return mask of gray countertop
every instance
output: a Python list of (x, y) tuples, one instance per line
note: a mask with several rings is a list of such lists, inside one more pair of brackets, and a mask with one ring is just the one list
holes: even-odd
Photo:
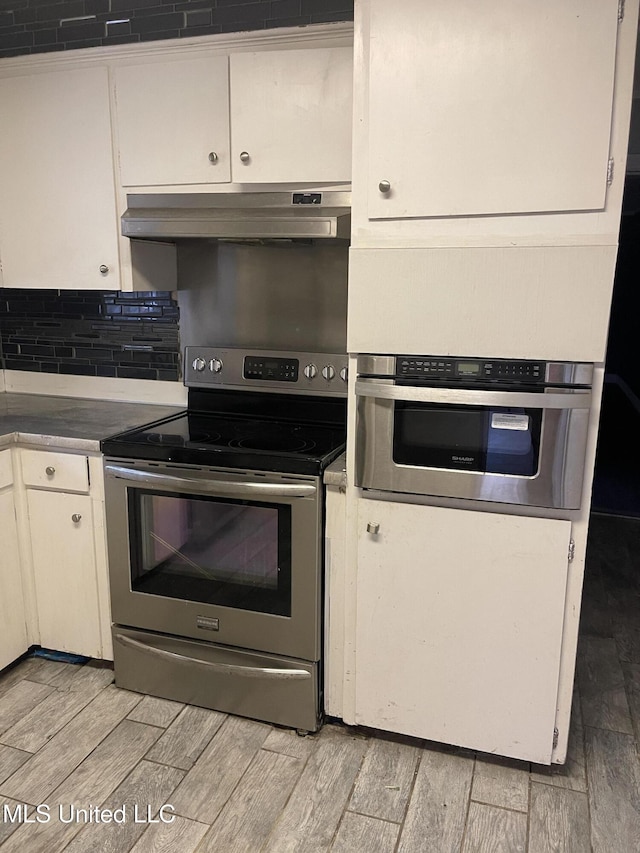
[[(0, 393), (0, 449), (16, 442), (37, 446), (65, 448), (88, 452), (100, 451), (100, 441), (110, 436), (184, 411), (184, 407), (174, 406), (28, 394), (5, 393)], [(346, 454), (342, 453), (324, 472), (325, 485), (346, 486)]]
[(324, 484), (346, 488), (347, 483), (346, 470), (346, 452), (335, 459), (325, 470), (323, 480)]
[(183, 411), (184, 407), (150, 404), (28, 394), (0, 393), (0, 448), (16, 441), (47, 447), (64, 447), (86, 451), (99, 451), (100, 440), (110, 436)]

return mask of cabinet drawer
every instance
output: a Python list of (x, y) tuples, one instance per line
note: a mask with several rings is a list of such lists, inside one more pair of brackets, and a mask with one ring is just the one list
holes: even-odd
[(25, 485), (40, 488), (82, 493), (88, 493), (89, 489), (88, 467), (87, 456), (79, 455), (30, 450), (21, 450), (21, 458), (23, 478)]
[(4, 450), (0, 451), (0, 488), (3, 488), (12, 484), (13, 480), (11, 453), (10, 449)]

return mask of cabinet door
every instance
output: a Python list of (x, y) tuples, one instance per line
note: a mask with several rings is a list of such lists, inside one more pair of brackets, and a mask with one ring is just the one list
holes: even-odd
[[(550, 761), (555, 721), (571, 522), (363, 500), (359, 504), (356, 652), (356, 723), (544, 764)], [(380, 525), (377, 536), (366, 531), (369, 521)]]
[[(351, 149), (353, 52), (351, 47), (276, 51), (234, 54), (230, 56), (232, 167), (233, 180), (241, 183), (262, 182), (345, 182), (351, 181)], [(241, 159), (242, 152), (250, 155)]]
[[(490, 0), (478, 4), (477, 0), (396, 0), (369, 0), (371, 19), (369, 82), (369, 162), (368, 209), (370, 218), (464, 216), (468, 215), (602, 209), (605, 202), (618, 19), (618, 0)], [(378, 185), (385, 180), (391, 187), (384, 193)]]
[(26, 651), (28, 647), (26, 629), (17, 532), (13, 493), (11, 489), (0, 494), (0, 652), (0, 669), (6, 666)]
[(226, 55), (212, 57), (120, 67), (115, 70), (117, 126), (121, 182), (123, 186), (149, 186), (230, 182), (229, 148), (229, 118), (228, 61)]
[(96, 657), (101, 657), (101, 647), (91, 498), (87, 496), (29, 489), (27, 495), (40, 641), (43, 647)]
[(49, 72), (0, 80), (0, 242), (4, 286), (15, 288), (31, 287), (61, 289), (113, 289), (119, 287), (118, 225), (116, 213), (107, 68), (86, 67), (79, 70)]

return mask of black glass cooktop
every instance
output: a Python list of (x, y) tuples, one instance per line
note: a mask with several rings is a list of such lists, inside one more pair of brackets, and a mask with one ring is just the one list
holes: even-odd
[(314, 405), (308, 398), (302, 401), (287, 395), (267, 395), (200, 391), (190, 397), (190, 406), (199, 405), (199, 410), (190, 409), (183, 413), (107, 439), (101, 443), (102, 453), (112, 457), (207, 465), (213, 467), (233, 467), (287, 473), (318, 474), (344, 450), (346, 437), (344, 401), (323, 400)]

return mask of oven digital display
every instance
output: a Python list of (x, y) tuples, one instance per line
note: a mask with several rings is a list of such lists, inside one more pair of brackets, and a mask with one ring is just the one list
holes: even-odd
[(457, 367), (457, 371), (458, 375), (467, 376), (475, 376), (480, 375), (481, 369), (481, 362), (458, 362)]
[(271, 381), (296, 382), (298, 378), (299, 363), (298, 359), (292, 358), (272, 358), (257, 356), (247, 356), (244, 360), (244, 378)]

